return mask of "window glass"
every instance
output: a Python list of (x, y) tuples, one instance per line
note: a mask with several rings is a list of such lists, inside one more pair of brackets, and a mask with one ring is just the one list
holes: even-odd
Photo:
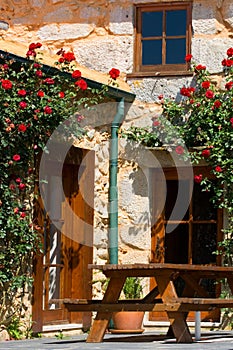
[(186, 33), (186, 23), (187, 19), (186, 18), (187, 14), (186, 10), (176, 10), (172, 11), (166, 11), (166, 35), (168, 36), (172, 36), (185, 35)]
[(143, 12), (142, 15), (142, 36), (143, 38), (147, 37), (158, 36), (162, 36), (162, 32), (163, 12)]
[(142, 64), (145, 65), (157, 65), (162, 63), (162, 40), (147, 40), (142, 42)]
[(183, 39), (167, 39), (166, 44), (166, 64), (180, 64), (185, 63), (186, 49), (186, 40), (185, 38)]
[(135, 72), (146, 72), (147, 75), (157, 69), (162, 74), (165, 72), (174, 74), (175, 71), (179, 74), (188, 70), (189, 66), (185, 61), (185, 56), (190, 53), (191, 37), (191, 1), (187, 2), (183, 3), (179, 2), (170, 3), (166, 2), (153, 5), (151, 3), (144, 5), (136, 5), (136, 31), (136, 50), (134, 66)]
[(174, 212), (173, 214), (173, 210), (175, 206), (177, 201), (177, 197), (179, 190), (179, 186), (183, 186), (182, 187), (183, 196), (188, 196), (187, 198), (183, 198), (186, 202), (188, 197), (189, 199), (190, 192), (190, 188), (189, 181), (185, 180), (179, 180), (181, 181), (173, 180), (167, 180), (166, 182), (167, 190), (167, 194), (165, 206), (165, 220), (167, 220), (171, 219), (171, 214), (175, 215), (175, 217), (173, 217), (173, 220), (188, 220), (189, 216), (188, 208), (183, 218), (180, 217), (180, 212), (178, 209), (175, 214)]
[(217, 229), (217, 225), (215, 224), (194, 224), (193, 226), (192, 245), (192, 250), (193, 264), (207, 264), (214, 263), (216, 260), (216, 256), (212, 253), (217, 249), (216, 245)]

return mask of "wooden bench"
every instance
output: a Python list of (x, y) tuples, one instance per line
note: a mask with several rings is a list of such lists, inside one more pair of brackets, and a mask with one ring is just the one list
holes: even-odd
[(99, 312), (97, 311), (106, 312), (129, 311), (144, 311), (159, 312), (163, 311), (168, 312), (174, 312), (181, 311), (179, 312), (202, 311), (208, 311), (212, 310), (216, 308), (233, 308), (233, 299), (202, 298), (176, 298), (169, 300), (165, 303), (159, 298), (150, 303), (144, 302), (144, 299), (137, 300), (120, 300), (116, 303), (107, 303), (100, 300), (76, 299), (72, 299), (67, 298), (63, 299), (56, 299), (50, 300), (50, 304), (57, 303), (63, 304), (69, 311), (76, 312)]

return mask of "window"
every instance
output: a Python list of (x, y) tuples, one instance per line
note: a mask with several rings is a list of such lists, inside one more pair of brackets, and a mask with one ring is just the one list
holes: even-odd
[(156, 73), (167, 74), (177, 74), (178, 72), (183, 73), (188, 70), (188, 65), (185, 61), (185, 56), (190, 53), (191, 35), (191, 3), (169, 3), (150, 5), (142, 5), (136, 6), (136, 29), (135, 52), (134, 73), (142, 73), (142, 75), (151, 75)]

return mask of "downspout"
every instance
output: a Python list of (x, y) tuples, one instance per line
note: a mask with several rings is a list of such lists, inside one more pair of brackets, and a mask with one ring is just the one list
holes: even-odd
[(110, 148), (109, 171), (109, 258), (110, 264), (118, 264), (118, 193), (117, 182), (118, 160), (118, 132), (121, 124), (122, 124), (124, 116), (124, 97), (118, 102), (117, 112), (111, 125), (111, 137)]

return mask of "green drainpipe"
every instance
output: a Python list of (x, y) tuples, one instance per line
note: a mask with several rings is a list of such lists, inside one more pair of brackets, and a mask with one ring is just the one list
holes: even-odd
[(111, 125), (111, 138), (110, 149), (109, 172), (109, 254), (110, 264), (118, 264), (118, 195), (117, 182), (118, 160), (118, 131), (124, 117), (124, 99), (122, 98), (118, 104), (117, 112)]

